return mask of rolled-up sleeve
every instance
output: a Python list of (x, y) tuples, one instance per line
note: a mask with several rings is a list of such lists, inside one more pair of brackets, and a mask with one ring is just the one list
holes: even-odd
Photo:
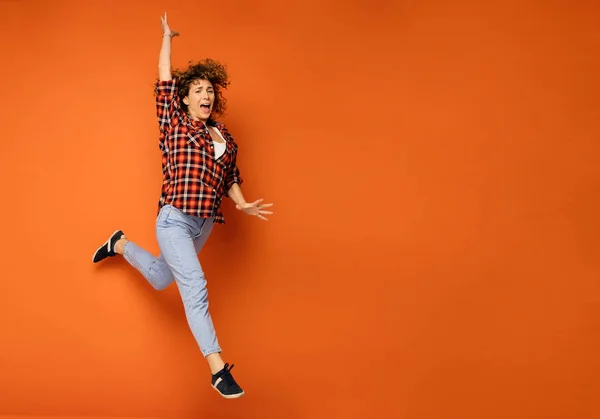
[(155, 90), (156, 96), (156, 106), (157, 116), (160, 132), (164, 133), (168, 131), (173, 119), (177, 116), (179, 106), (177, 92), (177, 79), (173, 79), (169, 80), (163, 81), (160, 80), (156, 82)]
[(237, 163), (237, 154), (233, 155), (231, 164), (230, 164), (226, 174), (225, 179), (226, 193), (228, 193), (232, 186), (236, 183), (241, 186), (243, 180), (240, 174), (239, 166), (238, 168)]

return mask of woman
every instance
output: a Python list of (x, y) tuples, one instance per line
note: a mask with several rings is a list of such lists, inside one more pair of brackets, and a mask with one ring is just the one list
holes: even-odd
[(127, 238), (121, 230), (116, 231), (94, 254), (93, 262), (97, 263), (108, 257), (121, 255), (146, 278), (155, 289), (162, 290), (175, 281), (182, 298), (188, 324), (211, 370), (213, 388), (226, 398), (240, 397), (245, 393), (232, 377), (231, 367), (221, 359), (221, 351), (208, 307), (206, 281), (197, 255), (211, 233), (214, 223), (225, 223), (220, 207), (224, 195), (229, 197), (241, 212), (266, 220), (265, 215), (273, 213), (264, 209), (273, 204), (262, 204), (262, 199), (248, 204), (245, 200), (240, 187), (242, 180), (236, 161), (238, 147), (225, 125), (214, 120), (211, 115), (221, 115), (226, 107), (221, 90), (229, 84), (226, 69), (215, 61), (208, 59), (171, 74), (171, 40), (179, 33), (170, 31), (166, 13), (161, 19), (163, 31), (162, 44), (159, 57), (159, 78), (156, 84), (156, 102), (159, 127), (159, 144), (162, 154), (163, 183), (158, 208), (156, 231), (160, 254), (155, 257)]

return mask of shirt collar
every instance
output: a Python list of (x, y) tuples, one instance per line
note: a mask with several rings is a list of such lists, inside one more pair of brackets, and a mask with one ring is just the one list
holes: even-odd
[(190, 127), (197, 131), (203, 131), (209, 126), (201, 121), (195, 120), (191, 118), (186, 114), (185, 113), (184, 120), (185, 124)]
[(213, 120), (213, 124), (203, 123), (202, 121), (198, 121), (191, 118), (185, 113), (184, 118), (185, 124), (190, 127), (197, 131), (203, 131), (210, 126), (213, 126), (218, 129), (224, 134), (227, 129), (224, 123), (217, 121)]

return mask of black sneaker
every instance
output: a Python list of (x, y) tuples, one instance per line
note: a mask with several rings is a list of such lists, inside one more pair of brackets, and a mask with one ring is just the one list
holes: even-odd
[(111, 257), (117, 255), (114, 251), (114, 247), (117, 241), (125, 237), (124, 233), (120, 230), (115, 231), (107, 241), (99, 248), (98, 248), (93, 257), (93, 263), (97, 263), (108, 257)]
[(228, 398), (237, 398), (243, 396), (245, 393), (236, 382), (230, 372), (234, 365), (232, 363), (231, 367), (226, 363), (223, 369), (218, 372), (212, 376), (212, 387), (220, 393), (223, 397)]

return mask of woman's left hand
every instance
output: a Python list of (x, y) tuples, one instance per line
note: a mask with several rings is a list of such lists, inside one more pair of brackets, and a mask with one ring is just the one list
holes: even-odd
[(262, 214), (273, 214), (273, 212), (263, 210), (263, 208), (270, 207), (274, 205), (272, 203), (268, 204), (260, 204), (264, 199), (260, 199), (256, 201), (251, 203), (245, 203), (236, 205), (237, 209), (249, 215), (253, 215), (264, 220), (268, 219)]

